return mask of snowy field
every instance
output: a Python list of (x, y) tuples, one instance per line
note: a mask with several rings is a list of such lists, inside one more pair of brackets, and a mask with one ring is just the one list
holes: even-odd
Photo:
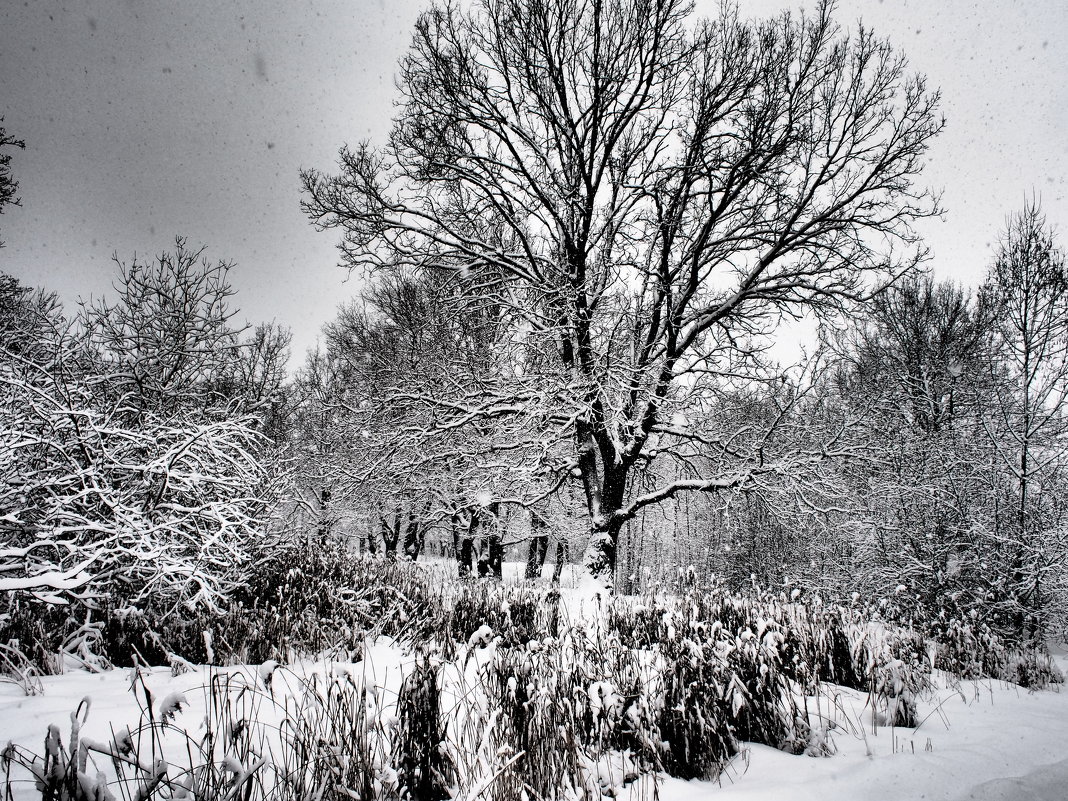
[[(1068, 796), (1068, 693), (1052, 691), (1029, 692), (1002, 682), (957, 681), (936, 671), (933, 692), (919, 701), (920, 725), (914, 729), (874, 727), (864, 693), (826, 685), (820, 698), (810, 700), (810, 715), (832, 721), (827, 742), (833, 754), (827, 757), (793, 756), (766, 746), (748, 745), (733, 761), (717, 783), (658, 778), (658, 796), (666, 801), (688, 801), (709, 798), (754, 801), (917, 799), (974, 800), (1063, 799)], [(297, 704), (304, 682), (329, 675), (354, 677), (362, 686), (374, 687), (375, 709), (386, 727), (396, 724), (396, 712), (390, 702), (413, 663), (394, 642), (384, 637), (367, 644), (363, 660), (353, 663), (303, 662), (274, 670), (274, 665), (200, 669), (175, 676), (169, 667), (147, 670), (117, 669), (95, 674), (77, 670), (43, 679), (44, 693), (27, 697), (14, 683), (0, 684), (0, 729), (4, 740), (42, 754), (49, 725), (57, 726), (64, 746), (69, 748), (73, 713), (86, 698), (80, 714), (80, 741), (106, 748), (120, 739), (127, 726), (134, 732), (146, 721), (135, 697), (148, 688), (155, 717), (173, 711), (173, 721), (195, 737), (203, 736), (208, 715), (205, 688), (212, 679), (253, 689), (240, 700), (236, 716), (274, 722), (282, 705)], [(491, 654), (493, 645), (472, 648), (469, 658), (447, 667), (443, 684), (462, 687)], [(618, 797), (654, 797), (650, 784), (611, 782)], [(39, 797), (29, 781), (14, 783), (16, 800)], [(1063, 651), (1054, 657), (1063, 671), (1068, 665)], [(181, 764), (182, 754), (167, 754), (167, 758)]]

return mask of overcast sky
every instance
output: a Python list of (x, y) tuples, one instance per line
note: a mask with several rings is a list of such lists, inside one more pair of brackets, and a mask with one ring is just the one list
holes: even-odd
[[(0, 270), (60, 292), (66, 302), (107, 292), (114, 275), (111, 256), (151, 255), (172, 247), (175, 234), (208, 246), (208, 256), (237, 262), (232, 278), (243, 317), (252, 322), (275, 319), (294, 328), (296, 363), (340, 304), (359, 289), (337, 265), (336, 232), (316, 233), (299, 210), (298, 168), (332, 168), (340, 144), (383, 140), (392, 119), (395, 65), (408, 43), (422, 0), (263, 0), (225, 3), (164, 0), (0, 0), (0, 108), (8, 133), (26, 140), (27, 150), (14, 152), (12, 168), (21, 185), (22, 206), (0, 216)], [(898, 45), (935, 88), (941, 86), (947, 129), (935, 144), (923, 182), (944, 192), (945, 219), (925, 226), (937, 273), (973, 285), (981, 277), (1006, 216), (1035, 192), (1068, 245), (1068, 3), (1063, 0), (859, 0), (841, 1), (837, 18), (851, 26), (859, 19)], [(739, 0), (744, 16), (763, 16), (788, 6), (774, 0)], [(699, 14), (713, 11), (715, 0), (698, 0)]]

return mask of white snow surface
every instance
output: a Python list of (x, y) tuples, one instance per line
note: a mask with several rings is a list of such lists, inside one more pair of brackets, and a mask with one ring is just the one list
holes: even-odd
[[(793, 756), (764, 746), (749, 745), (717, 783), (662, 779), (658, 796), (665, 801), (712, 799), (758, 801), (876, 801), (880, 799), (923, 799), (951, 801), (995, 801), (1068, 798), (1068, 690), (1031, 692), (1001, 682), (956, 682), (938, 672), (934, 696), (919, 701), (920, 726), (916, 729), (873, 728), (864, 694), (830, 686), (821, 699), (809, 699), (810, 710), (836, 718), (836, 726), (827, 736), (836, 753), (828, 757)], [(66, 742), (72, 713), (85, 696), (93, 701), (81, 735), (106, 742), (127, 725), (137, 725), (138, 710), (130, 688), (132, 670), (118, 669), (101, 673), (75, 672), (43, 678), (45, 694), (26, 697), (14, 683), (0, 683), (0, 746), (11, 741), (40, 753), (48, 725), (57, 724)], [(274, 679), (328, 672), (351, 672), (392, 695), (411, 662), (392, 641), (384, 638), (367, 645), (363, 663), (303, 662), (289, 667)], [(185, 698), (176, 722), (195, 732), (204, 724), (205, 685), (210, 671), (242, 672), (253, 682), (262, 676), (261, 665), (244, 667), (201, 669), (173, 677), (168, 667), (141, 672), (155, 699)], [(24, 785), (16, 791), (16, 801), (36, 797), (31, 785)], [(1068, 669), (1068, 660), (1062, 652), (1054, 657), (1063, 671)]]
[(696, 783), (666, 779), (660, 797), (674, 801), (694, 801), (705, 798), (744, 801), (862, 801), (927, 799), (931, 801), (1023, 801), (1027, 799), (1068, 799), (1068, 693), (1052, 691), (1031, 692), (999, 682), (962, 682), (957, 691), (946, 686), (945, 676), (938, 676), (936, 697), (918, 702), (921, 724), (917, 729), (872, 728), (870, 713), (863, 709), (864, 697), (844, 689), (839, 697), (854, 719), (866, 722), (862, 734), (841, 729), (830, 733), (838, 753), (826, 758), (796, 757), (765, 746), (751, 744), (744, 760), (736, 760), (716, 791)]

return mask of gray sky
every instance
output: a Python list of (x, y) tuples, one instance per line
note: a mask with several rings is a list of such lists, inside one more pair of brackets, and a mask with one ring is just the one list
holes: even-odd
[[(313, 344), (320, 328), (359, 287), (336, 265), (335, 232), (317, 234), (299, 211), (298, 170), (302, 165), (330, 169), (342, 142), (383, 141), (392, 117), (395, 67), (424, 0), (265, 0), (220, 3), (166, 0), (0, 0), (0, 108), (8, 133), (27, 140), (27, 150), (14, 152), (12, 168), (21, 185), (22, 209), (8, 209), (0, 219), (0, 270), (60, 292), (65, 301), (106, 293), (114, 276), (111, 254), (151, 256), (172, 246), (175, 234), (208, 246), (207, 256), (236, 261), (232, 275), (243, 317), (253, 322), (275, 319), (294, 328), (295, 364)], [(945, 219), (925, 226), (937, 273), (973, 285), (981, 277), (1005, 217), (1035, 192), (1068, 246), (1068, 6), (1064, 0), (841, 0), (837, 18), (850, 27), (859, 19), (893, 41), (942, 93), (947, 129), (934, 146), (923, 182), (944, 192)], [(744, 16), (757, 16), (800, 5), (771, 0), (739, 0)], [(714, 11), (716, 0), (698, 0), (699, 14)]]

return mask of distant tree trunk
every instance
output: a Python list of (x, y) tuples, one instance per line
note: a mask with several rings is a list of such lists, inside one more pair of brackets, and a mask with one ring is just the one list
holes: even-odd
[(320, 493), (320, 501), (319, 516), (317, 528), (317, 537), (320, 545), (325, 545), (331, 532), (333, 525), (330, 515), (330, 505), (332, 494), (330, 489), (324, 487)]
[[(463, 521), (462, 520), (461, 511), (457, 506), (453, 506), (450, 518), (450, 529), (453, 549), (452, 552), (453, 557), (459, 562), (459, 555), (461, 548), (461, 538), (460, 534)], [(442, 555), (444, 556), (444, 545)]]
[(488, 525), (484, 527), (485, 531), (478, 568), (480, 576), (491, 576), (499, 580), (503, 577), (502, 567), (503, 561), (503, 544), (502, 529), (503, 525), (500, 515), (500, 506), (498, 502), (492, 502), (487, 508), (490, 518)]
[(555, 563), (552, 579), (552, 584), (559, 584), (563, 568), (566, 563), (570, 561), (569, 545), (564, 539), (560, 539), (557, 543)]
[(394, 519), (392, 524), (385, 516), (381, 516), (381, 529), (385, 556), (388, 561), (396, 561), (397, 557), (397, 546), (400, 539), (401, 519), (401, 509), (398, 507), (394, 515)]
[(416, 561), (423, 550), (425, 539), (425, 519), (431, 507), (429, 500), (424, 507), (422, 519), (417, 519), (413, 510), (409, 510), (404, 542), (404, 554), (411, 561)]
[(458, 508), (454, 513), (452, 522), (454, 545), (458, 568), (458, 576), (462, 579), (471, 575), (474, 550), (473, 546), (479, 523), (478, 511), (474, 509), (469, 510), (467, 523), (465, 527), (462, 510)]
[(495, 535), (488, 540), (488, 573), (498, 580), (502, 580), (503, 576), (503, 560), (504, 550), (501, 535)]
[(377, 554), (377, 533), (373, 525), (373, 521), (369, 521), (369, 523), (366, 538), (366, 545), (367, 553), (373, 556)]
[(421, 527), (420, 522), (416, 520), (414, 510), (409, 509), (406, 524), (404, 528), (403, 551), (406, 559), (412, 561), (416, 561), (422, 548), (421, 537)]
[(529, 580), (540, 578), (546, 557), (548, 545), (547, 523), (536, 513), (531, 514), (531, 532), (525, 578)]

